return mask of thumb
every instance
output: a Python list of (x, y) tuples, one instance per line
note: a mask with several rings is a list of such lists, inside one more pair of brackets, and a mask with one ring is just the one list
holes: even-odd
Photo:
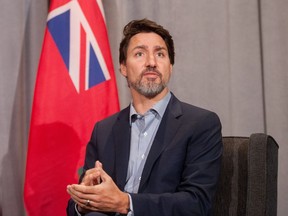
[(97, 160), (95, 163), (95, 168), (103, 168), (103, 166), (101, 162)]
[[(98, 169), (103, 170), (103, 166), (101, 162), (97, 160), (95, 163), (95, 168), (100, 168)], [(96, 179), (96, 184), (100, 184), (101, 182), (101, 173), (99, 177), (98, 175)]]
[(106, 173), (102, 167), (103, 166), (99, 167), (97, 168), (99, 168), (100, 176), (99, 178), (101, 178), (101, 181), (104, 182), (105, 182), (111, 179), (111, 177)]

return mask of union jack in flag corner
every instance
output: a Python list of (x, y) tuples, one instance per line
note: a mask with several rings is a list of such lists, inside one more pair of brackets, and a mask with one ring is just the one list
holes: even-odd
[(94, 123), (120, 110), (115, 77), (108, 39), (102, 4), (101, 0), (51, 0), (50, 6), (35, 87), (28, 145), (24, 194), (24, 199), (27, 212), (29, 216), (67, 215), (65, 210), (69, 197), (65, 190), (67, 185), (78, 181), (77, 170), (83, 165), (86, 145), (89, 140)]

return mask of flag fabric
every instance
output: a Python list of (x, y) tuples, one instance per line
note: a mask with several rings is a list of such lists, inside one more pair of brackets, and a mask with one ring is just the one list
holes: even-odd
[(95, 122), (100, 120), (114, 113), (119, 110), (119, 103), (115, 77), (101, 1), (97, 0), (51, 0), (50, 6), (36, 81), (30, 127), (24, 191), (24, 199), (27, 212), (29, 216), (37, 216), (66, 215), (66, 207), (69, 197), (66, 191), (66, 185), (78, 182), (78, 171), (83, 165), (86, 145), (89, 140)]

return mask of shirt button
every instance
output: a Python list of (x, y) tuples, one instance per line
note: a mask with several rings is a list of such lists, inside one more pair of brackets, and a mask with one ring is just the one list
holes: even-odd
[(145, 158), (145, 154), (144, 153), (141, 157), (143, 160)]
[(141, 181), (141, 177), (139, 177), (139, 181)]
[(148, 133), (146, 132), (144, 132), (144, 136), (147, 136)]

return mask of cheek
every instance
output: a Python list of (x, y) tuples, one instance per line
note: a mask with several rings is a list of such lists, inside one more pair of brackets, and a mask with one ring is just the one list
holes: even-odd
[(164, 77), (164, 79), (168, 81), (170, 79), (172, 72), (172, 68), (171, 67), (167, 67), (166, 70), (166, 72), (163, 77)]
[(140, 75), (142, 71), (141, 67), (133, 66), (135, 65), (130, 65), (129, 68), (129, 70), (127, 70), (127, 75), (132, 78), (132, 77), (136, 78), (136, 77), (140, 76)]

